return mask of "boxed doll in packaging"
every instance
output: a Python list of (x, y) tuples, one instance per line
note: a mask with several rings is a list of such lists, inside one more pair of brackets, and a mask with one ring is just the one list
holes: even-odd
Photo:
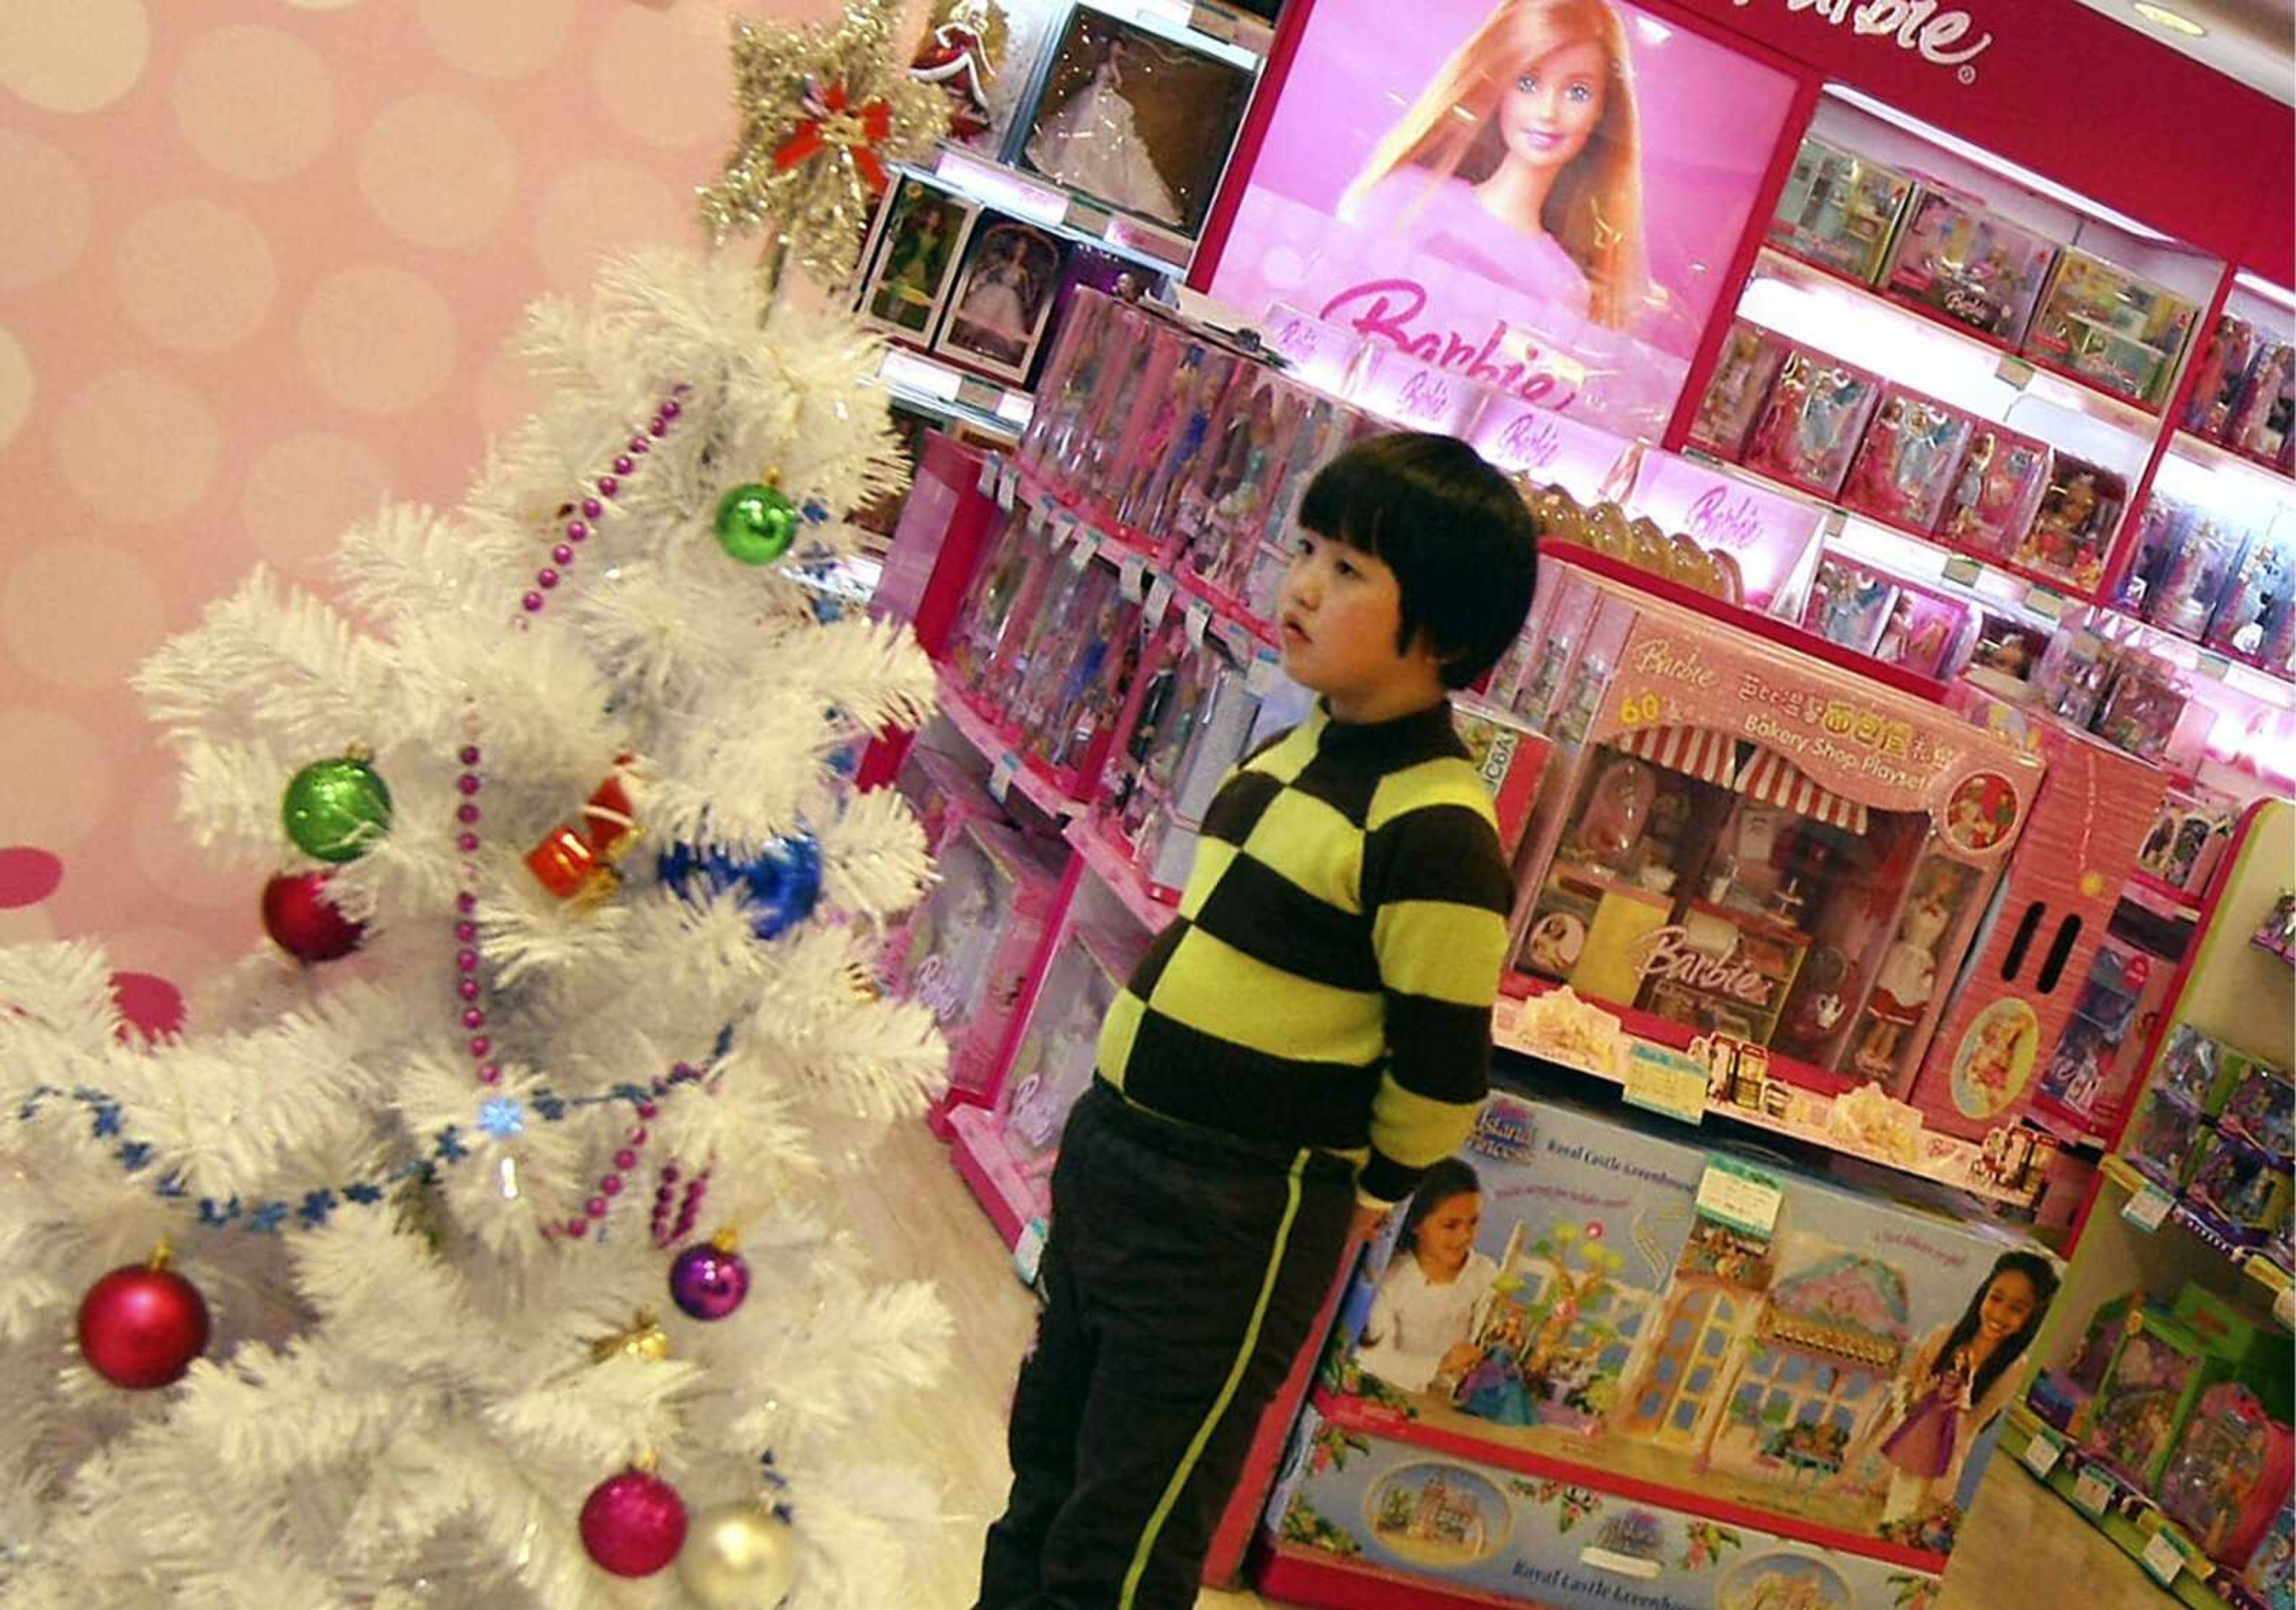
[(1052, 960), (1031, 1016), (1019, 1040), (1000, 1101), (1001, 1125), (1020, 1173), (1034, 1185), (1038, 1216), (1049, 1212), (1049, 1173), (1062, 1131), (1070, 1109), (1094, 1077), (1098, 1038), (1107, 1012), (1147, 947), (1144, 936), (1080, 924), (1068, 932)]
[(1049, 545), (1032, 507), (1018, 507), (989, 545), (976, 571), (950, 642), (949, 665), (961, 683), (983, 693), (990, 687), (996, 667), (1033, 621), (1037, 600), (1053, 576)]
[(2200, 309), (2192, 302), (2085, 252), (2069, 248), (2064, 253), (2022, 349), (2070, 371), (2113, 393), (2142, 404), (2157, 404), (2163, 399)]
[(2234, 1132), (2221, 1128), (2202, 1141), (2200, 1157), (2186, 1191), (2189, 1206), (2225, 1245), (2243, 1247), (2261, 1246), (2287, 1221), (2290, 1204), (2290, 1175), (2286, 1166)]
[(1907, 176), (1810, 134), (1801, 143), (1768, 229), (1769, 241), (1800, 257), (1870, 282), (1878, 274), (1914, 184)]
[(1162, 412), (1159, 405), (1168, 388), (1168, 380), (1191, 334), (1168, 319), (1139, 307), (1128, 310), (1140, 325), (1120, 364), (1109, 369), (1086, 419), (1067, 477), (1067, 486), (1073, 498), (1105, 520), (1115, 520), (1117, 504), (1127, 490), (1141, 460), (1138, 445)]
[(2166, 503), (2157, 521), (2148, 518), (2132, 575), (2138, 580), (2144, 618), (2152, 625), (2196, 642), (2205, 635), (2245, 543), (2243, 531), (2230, 522), (2186, 505)]
[(2226, 577), (2202, 640), (2205, 646), (2252, 664), (2272, 664), (2268, 650), (2277, 625), (2287, 620), (2296, 604), (2296, 538), (2277, 531), (2251, 535)]
[(2220, 1129), (2242, 1137), (2286, 1169), (2296, 1154), (2296, 1089), (2287, 1071), (2260, 1060), (2243, 1058), (2235, 1071), (2234, 1084), (2219, 1116)]
[(1711, 379), (1690, 429), (1689, 442), (1733, 462), (1741, 457), (1776, 375), (1792, 350), (1790, 344), (1770, 331), (1740, 318), (1732, 323)]
[(2039, 669), (2052, 639), (2036, 626), (2008, 615), (1980, 609), (1969, 671), (1972, 678), (2012, 699), (2020, 698)]
[(1034, 372), (1062, 284), (1067, 249), (1060, 238), (1016, 219), (985, 217), (972, 232), (963, 267), (949, 298), (949, 311), (931, 347), (959, 364), (1024, 386)]
[(1972, 199), (1925, 184), (1915, 192), (1882, 285), (1891, 297), (1928, 309), (1997, 340), (2013, 345), (2022, 332), (2056, 254), (2054, 243), (1985, 209)]
[(884, 970), (889, 989), (916, 1001), (931, 1009), (951, 1039), (950, 1088), (943, 1105), (984, 1105), (992, 1098), (1004, 1034), (1031, 968), (1041, 931), (1056, 902), (1060, 877), (1048, 854), (1013, 830), (982, 820), (968, 821), (942, 852), (937, 884), (891, 942)]
[(1220, 414), (1240, 360), (1207, 339), (1175, 331), (1176, 349), (1169, 367), (1145, 412), (1146, 427), (1129, 443), (1120, 464), (1122, 490), (1111, 507), (1115, 519), (1159, 547), (1176, 547), (1182, 536), (1175, 520), (1180, 492), (1201, 470), (1212, 447), (1212, 426)]
[(1780, 368), (1743, 458), (1749, 467), (1827, 499), (1837, 494), (1880, 393), (1882, 381), (1871, 373), (1808, 349), (1797, 347)]
[(2122, 650), (2116, 655), (2113, 675), (2092, 725), (2092, 731), (2115, 747), (2148, 760), (2159, 760), (2170, 754), (2189, 703), (2181, 670), (2159, 654)]
[(967, 820), (995, 817), (1000, 813), (986, 790), (986, 775), (974, 765), (920, 744), (911, 748), (896, 778), (896, 787), (911, 807), (923, 833), (927, 853), (936, 855)]
[(1977, 423), (1971, 416), (1893, 383), (1884, 392), (1847, 475), (1840, 499), (1844, 505), (1923, 535), (1935, 529)]
[(1103, 202), (1191, 237), (1201, 227), (1250, 96), (1251, 74), (1086, 5), (1078, 5), (1044, 69), (1043, 85), (1018, 141), (1023, 165)]
[[(1343, 1308), (1326, 1382), (1354, 1402), (1365, 1429), (1406, 1425), (1586, 1467), (1729, 1503), (1942, 1552), (1950, 1549), (1960, 1503), (1980, 1475), (1982, 1432), (2021, 1392), (2031, 1345), (2057, 1285), (2049, 1260), (1988, 1231), (1781, 1170), (1751, 1169), (1625, 1116), (1503, 1093), (1490, 1098), (1464, 1152), (1431, 1169), (1392, 1235), (1374, 1246)], [(1767, 1227), (1702, 1206), (1702, 1187), (1718, 1168), (1777, 1193), (1777, 1215)], [(2005, 1332), (1978, 1328), (1977, 1317), (1998, 1312), (2013, 1317)]]
[(2239, 1078), (2241, 1067), (2251, 1060), (2190, 1024), (2180, 1023), (2173, 1028), (2158, 1060), (2157, 1088), (2171, 1092), (2186, 1105), (2210, 1118), (2221, 1112)]
[(1101, 595), (1078, 633), (1039, 669), (1037, 686), (1052, 694), (1039, 712), (1031, 705), (1035, 732), (1027, 751), (1030, 763), (1041, 765), (1065, 795), (1083, 798), (1095, 785), (1136, 669), (1141, 648), (1140, 606), (1125, 598), (1120, 587)]
[(2286, 1503), (2292, 1475), (2290, 1427), (2273, 1420), (2254, 1392), (2238, 1383), (2221, 1382), (2206, 1389), (2194, 1410), (2163, 1472), (2158, 1493), (2162, 1511), (2213, 1559), (2237, 1569), (2246, 1565), (2270, 1528), (2274, 1514)]
[(2198, 1164), (2202, 1141), (2208, 1133), (2207, 1122), (2197, 1107), (2191, 1106), (2168, 1089), (2156, 1087), (2149, 1092), (2123, 1140), (2123, 1152), (2131, 1165), (2147, 1178), (2172, 1193), (2181, 1190)]
[(2189, 1416), (2205, 1390), (2233, 1375), (2233, 1366), (2211, 1349), (2202, 1336), (2159, 1308), (2136, 1310), (2125, 1325), (2107, 1371), (2081, 1423), (2082, 1447), (2146, 1492), (2154, 1489)]
[(898, 339), (923, 347), (939, 328), (979, 209), (970, 201), (909, 176), (898, 177), (879, 214), (871, 243), (865, 249), (866, 266), (857, 304), (865, 320)]
[(1949, 677), (1959, 667), (1974, 629), (1976, 612), (1967, 601), (1902, 580), (1889, 616), (1874, 651), (1874, 658), (1938, 681)]
[(1800, 620), (1804, 629), (1863, 655), (1872, 653), (1879, 641), (1899, 591), (1897, 578), (1843, 556), (1827, 552), (1821, 561)]
[(2296, 438), (2291, 425), (2296, 425), (2296, 347), (2277, 340), (2263, 347), (2243, 386), (2239, 400), (2222, 434), (2225, 445), (2247, 456), (2286, 470)]
[(2058, 1038), (2039, 1076), (2038, 1107), (2061, 1114), (2083, 1133), (2107, 1133), (2123, 1107), (2139, 1070), (2138, 1060), (2173, 970), (2147, 952), (2115, 937), (2101, 944), (2074, 1005), (2072, 1017)]
[(2252, 364), (2264, 343), (2264, 336), (2253, 323), (2228, 311), (2221, 313), (2195, 360), (2191, 389), (2179, 425), (2191, 434), (2220, 442), (2228, 429)]
[(2120, 474), (2067, 454), (2054, 454), (2049, 477), (2032, 520), (2011, 554), (2013, 563), (2083, 593), (2093, 593), (2101, 583), (2127, 493), (2126, 482)]
[(1944, 540), (1973, 553), (1989, 556), (2005, 552), (2024, 536), (2049, 484), (2054, 454), (2046, 445), (1995, 425), (1980, 422), (1975, 426), (1942, 512), (1939, 534)]
[(2215, 789), (2198, 784), (2171, 788), (2138, 854), (2138, 869), (2180, 890), (2197, 897), (2207, 890), (2241, 813), (2241, 801)]
[(1018, 452), (1021, 460), (1062, 493), (1073, 493), (1074, 475), (1085, 452), (1100, 410), (1129, 368), (1134, 348), (1157, 324), (1152, 316), (1122, 301), (1087, 289), (1078, 291), (1037, 392), (1036, 405)]

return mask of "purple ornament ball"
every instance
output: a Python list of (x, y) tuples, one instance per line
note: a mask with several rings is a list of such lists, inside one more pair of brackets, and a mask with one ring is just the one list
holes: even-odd
[(730, 1315), (741, 1305), (749, 1289), (750, 1277), (746, 1262), (736, 1251), (707, 1241), (686, 1248), (672, 1263), (669, 1278), (671, 1297), (682, 1312), (698, 1320), (717, 1320)]

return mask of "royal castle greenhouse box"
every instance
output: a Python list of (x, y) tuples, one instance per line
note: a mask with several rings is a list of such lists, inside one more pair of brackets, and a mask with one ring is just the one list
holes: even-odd
[(1468, 1145), (1437, 1167), (1365, 1261), (1342, 1309), (1318, 1393), (1327, 1418), (1365, 1434), (1882, 1557), (1939, 1571), (1997, 1436), (1999, 1413), (2021, 1393), (2054, 1271), (2045, 1254), (1994, 1227), (1964, 1223), (1885, 1193), (1876, 1172), (1847, 1189), (1759, 1154), (1743, 1160), (1697, 1132), (1627, 1112), (1504, 1092), (1488, 1099)]

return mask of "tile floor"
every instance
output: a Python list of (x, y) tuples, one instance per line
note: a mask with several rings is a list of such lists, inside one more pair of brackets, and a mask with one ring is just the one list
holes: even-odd
[[(880, 1248), (887, 1275), (931, 1278), (939, 1283), (957, 1320), (954, 1371), (939, 1396), (887, 1424), (884, 1435), (913, 1448), (884, 1447), (885, 1456), (914, 1460), (945, 1491), (943, 1520), (931, 1535), (917, 1540), (921, 1565), (913, 1610), (966, 1610), (972, 1602), (980, 1532), (1000, 1507), (1008, 1478), (1001, 1436), (1004, 1407), (1032, 1320), (1035, 1301), (1013, 1277), (1005, 1248), (922, 1124), (903, 1124), (885, 1140), (871, 1172), (872, 1185), (851, 1207), (850, 1225)], [(2057, 1610), (2078, 1600), (2084, 1610), (2169, 1610), (2176, 1603), (2136, 1566), (2009, 1461), (1996, 1461), (1959, 1547), (1936, 1610)], [(1282, 1610), (1256, 1594), (1205, 1591), (1195, 1610)]]

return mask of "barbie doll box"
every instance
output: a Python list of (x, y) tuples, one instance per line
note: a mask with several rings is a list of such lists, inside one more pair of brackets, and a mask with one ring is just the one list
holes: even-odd
[(1912, 201), (1882, 287), (1889, 295), (1925, 309), (2013, 347), (2023, 332), (2056, 253), (2054, 243), (1983, 208), (1975, 200), (1923, 184)]
[(1513, 1603), (1554, 1610), (1874, 1610), (1931, 1602), (1935, 1580), (1904, 1565), (1705, 1516), (1685, 1492), (1684, 1508), (1670, 1508), (1638, 1490), (1624, 1497), (1601, 1472), (1566, 1478), (1447, 1449), (1439, 1451), (1363, 1431), (1348, 1403), (1311, 1406), (1296, 1433), (1288, 1465), (1262, 1524), (1270, 1550), (1255, 1581), (1259, 1590), (1290, 1604), (1381, 1607), (1384, 1610), (1484, 1610)]
[[(1365, 1431), (1461, 1451), (1590, 1487), (1611, 1476), (1800, 1522), (1845, 1540), (1878, 1538), (1941, 1557), (1991, 1449), (1991, 1420), (2021, 1391), (2028, 1349), (2056, 1284), (2052, 1264), (1996, 1232), (1764, 1163), (1750, 1170), (1658, 1120), (1499, 1092), (1488, 1099), (1467, 1146), (1430, 1171), (1395, 1228), (1370, 1250), (1343, 1312), (1324, 1381), (1329, 1399)], [(1718, 1168), (1768, 1203), (1768, 1222), (1707, 1206)]]
[(1629, 618), (1614, 641), (1592, 631), (1565, 679), (1570, 711), (1544, 725), (1557, 745), (1522, 855), (1515, 967), (1530, 979), (1562, 985), (1626, 1013), (1636, 1030), (1679, 1045), (1697, 1033), (1723, 1033), (1770, 1048), (1779, 1075), (1837, 1089), (1847, 1078), (1908, 1081), (2040, 785), (2041, 760), (1929, 701), (1887, 689), (1714, 622), (1589, 580)]
[(2120, 892), (2164, 799), (2170, 779), (2156, 766), (2056, 723), (2038, 725), (2048, 771), (2025, 834), (2005, 878), (2000, 907), (2009, 917), (1993, 926), (1951, 1003), (1910, 1096), (1931, 1127), (1973, 1139), (2020, 1116), (2038, 1092), (2037, 1080), (2048, 1067), (2046, 1053), (2070, 1027), (2112, 921)]

